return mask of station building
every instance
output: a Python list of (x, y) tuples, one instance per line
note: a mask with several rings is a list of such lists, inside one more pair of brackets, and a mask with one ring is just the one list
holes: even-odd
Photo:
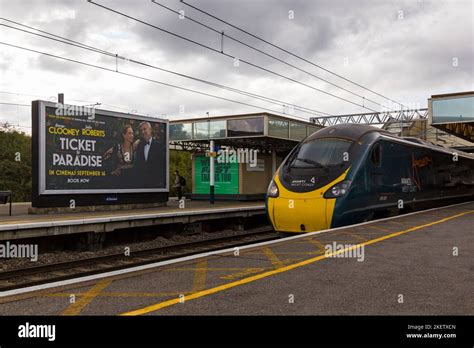
[(209, 159), (206, 155), (211, 139), (215, 142), (215, 151), (217, 156), (215, 162), (215, 199), (236, 200), (257, 200), (264, 199), (268, 185), (274, 173), (282, 161), (294, 146), (309, 135), (322, 128), (311, 123), (293, 118), (267, 113), (254, 113), (206, 118), (193, 118), (170, 122), (170, 146), (173, 148), (192, 151), (192, 199), (209, 199)]

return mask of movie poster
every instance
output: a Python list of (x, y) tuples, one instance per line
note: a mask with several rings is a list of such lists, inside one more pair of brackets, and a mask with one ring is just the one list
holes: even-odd
[(121, 116), (95, 109), (94, 114), (82, 114), (75, 112), (58, 112), (56, 107), (46, 107), (43, 122), (44, 126), (40, 131), (45, 140), (41, 155), (43, 159), (44, 191), (39, 193), (103, 193), (126, 192), (158, 192), (167, 190), (167, 122), (131, 115)]

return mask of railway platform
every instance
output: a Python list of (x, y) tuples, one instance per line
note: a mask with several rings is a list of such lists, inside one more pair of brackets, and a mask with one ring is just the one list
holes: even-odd
[(217, 219), (245, 217), (260, 215), (265, 215), (265, 207), (263, 202), (225, 202), (217, 201), (212, 205), (203, 201), (186, 201), (185, 208), (179, 208), (177, 200), (170, 200), (166, 207), (102, 212), (75, 212), (56, 214), (42, 214), (28, 215), (28, 208), (32, 205), (28, 203), (13, 203), (13, 216), (9, 216), (5, 206), (0, 206), (0, 241), (53, 236), (91, 232), (96, 233), (109, 232), (119, 229), (152, 226), (175, 223), (181, 223), (188, 224), (193, 222)]
[[(474, 312), (472, 292), (474, 285), (472, 256), (474, 252), (474, 201), (331, 230), (327, 230), (239, 248), (203, 254), (136, 268), (131, 273), (119, 272), (59, 283), (52, 289), (47, 286), (0, 294), (4, 303), (0, 304), (0, 312), (6, 315), (271, 315), (463, 315)], [(73, 303), (69, 302), (73, 295), (77, 300)]]

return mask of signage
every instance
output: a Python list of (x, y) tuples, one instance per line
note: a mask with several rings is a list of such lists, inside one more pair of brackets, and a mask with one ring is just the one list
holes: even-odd
[(159, 119), (95, 109), (93, 114), (86, 114), (75, 108), (64, 108), (57, 104), (46, 102), (39, 102), (37, 127), (38, 145), (38, 194), (43, 195), (105, 193), (110, 201), (117, 200), (114, 193), (129, 193), (168, 192), (168, 121)]
[[(216, 161), (214, 162), (215, 168), (215, 194), (239, 194), (239, 163), (219, 163)], [(209, 194), (210, 190), (210, 160), (207, 156), (199, 155), (194, 157), (194, 194)]]

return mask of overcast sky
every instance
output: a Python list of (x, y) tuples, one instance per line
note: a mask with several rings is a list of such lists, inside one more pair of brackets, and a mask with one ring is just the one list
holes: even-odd
[[(410, 107), (426, 107), (427, 99), (434, 94), (474, 90), (473, 0), (425, 1), (300, 0), (296, 1), (273, 0), (205, 1), (188, 0), (191, 4), (368, 88)], [(331, 114), (361, 113), (369, 110), (327, 95), (243, 63), (235, 66), (233, 59), (180, 39), (82, 0), (58, 0), (30, 1), (0, 0), (0, 17), (11, 20), (139, 61), (192, 76)], [(0, 103), (30, 104), (35, 99), (54, 99), (58, 92), (65, 93), (66, 103), (82, 105), (101, 102), (100, 108), (174, 119), (206, 116), (260, 112), (258, 108), (216, 99), (138, 79), (0, 45)], [(148, 1), (133, 0), (97, 0), (98, 3), (220, 50), (221, 36)], [(386, 99), (371, 93), (316, 67), (292, 57), (174, 0), (155, 0), (227, 34), (353, 92), (390, 108), (399, 107)], [(224, 52), (306, 84), (380, 111), (379, 106), (229, 40), (224, 39)], [(116, 70), (116, 59), (0, 26), (0, 41)], [(121, 71), (282, 112), (284, 107), (226, 91), (157, 70), (119, 61), (117, 68)], [(0, 105), (0, 121), (27, 126), (31, 124), (29, 107)], [(307, 119), (312, 115), (295, 111), (295, 115)], [(14, 25), (1, 19), (0, 24)]]

